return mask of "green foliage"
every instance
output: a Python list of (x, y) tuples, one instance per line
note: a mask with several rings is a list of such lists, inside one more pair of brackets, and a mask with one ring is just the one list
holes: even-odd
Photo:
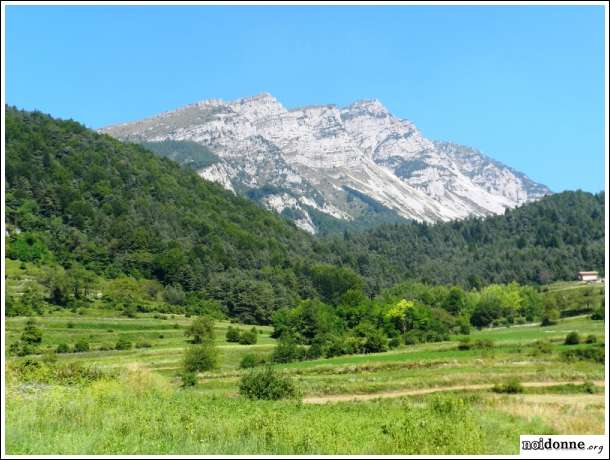
[(574, 331), (573, 331), (568, 334), (567, 335), (564, 342), (565, 345), (576, 345), (580, 343), (580, 337), (578, 333)]
[(152, 346), (153, 345), (149, 342), (145, 340), (139, 339), (135, 344), (135, 348), (139, 349), (146, 348), (151, 348)]
[(524, 389), (521, 383), (515, 378), (510, 378), (506, 383), (502, 384), (496, 384), (491, 390), (497, 393), (501, 393), (514, 394), (523, 393)]
[(543, 340), (536, 340), (532, 345), (532, 355), (537, 356), (545, 354), (549, 354), (552, 353), (553, 348), (551, 343), (549, 341)]
[(285, 335), (280, 338), (272, 354), (271, 361), (275, 363), (285, 363), (302, 360), (305, 356), (305, 350), (303, 347), (299, 347), (291, 336)]
[(207, 342), (202, 343), (202, 344), (190, 346), (185, 352), (184, 359), (184, 368), (186, 372), (202, 372), (212, 370), (217, 368), (219, 364), (219, 355), (217, 350), (213, 343)]
[[(234, 305), (228, 303), (239, 298), (228, 292), (229, 298), (208, 296), (221, 302), (233, 314), (259, 322), (269, 322), (274, 309), (282, 305), (291, 305), (299, 291), (298, 279), (303, 261), (314, 260), (311, 237), (294, 226), (246, 199), (237, 197), (168, 159), (161, 158), (134, 144), (124, 144), (108, 136), (98, 134), (72, 121), (57, 120), (37, 112), (27, 112), (6, 108), (6, 220), (8, 229), (19, 228), (22, 233), (12, 232), (7, 240), (8, 256), (21, 260), (40, 262), (53, 261), (66, 268), (78, 264), (90, 271), (107, 278), (128, 275), (134, 278), (153, 278), (168, 286), (179, 286), (187, 294), (209, 287), (214, 291), (218, 285), (217, 276), (230, 273), (245, 284), (235, 288), (252, 295)], [(50, 280), (51, 290), (49, 301), (56, 305), (67, 305), (74, 292), (62, 273), (55, 273)], [(275, 266), (286, 277), (294, 278), (295, 284), (264, 280), (274, 277)], [(181, 302), (181, 295), (167, 291), (168, 300)]]
[(59, 354), (68, 353), (72, 352), (68, 344), (64, 343), (59, 343), (61, 344), (58, 344), (55, 351)]
[(131, 349), (133, 344), (130, 340), (125, 337), (121, 337), (116, 343), (115, 345), (115, 349), (118, 350), (129, 350)]
[(20, 339), (24, 343), (30, 345), (36, 345), (42, 343), (42, 329), (38, 328), (34, 319), (29, 318), (25, 325), (22, 333)]
[(597, 338), (595, 335), (591, 334), (587, 336), (584, 342), (584, 343), (591, 344), (597, 343)]
[(239, 342), (240, 338), (240, 332), (239, 328), (231, 326), (228, 326), (226, 334), (226, 338), (227, 342), (235, 343)]
[(191, 372), (185, 371), (180, 375), (181, 379), (181, 386), (184, 388), (197, 386), (197, 375), (195, 372)]
[(298, 391), (296, 386), (292, 380), (287, 376), (282, 375), (271, 366), (265, 366), (264, 368), (252, 370), (240, 378), (239, 390), (240, 394), (248, 399), (267, 400), (276, 400), (294, 398), (298, 396)]
[(342, 296), (350, 290), (354, 290), (358, 291), (362, 289), (364, 285), (361, 277), (348, 268), (322, 264), (314, 266), (311, 271), (311, 279), (313, 284), (323, 301), (334, 305), (338, 304)]
[(243, 369), (251, 368), (259, 365), (263, 363), (264, 359), (260, 357), (253, 353), (249, 353), (244, 355), (240, 361), (240, 363), (239, 367)]
[(190, 326), (185, 331), (185, 336), (192, 337), (191, 342), (194, 344), (200, 344), (214, 341), (214, 320), (208, 316), (201, 316), (194, 319)]
[[(74, 348), (74, 352), (86, 352), (90, 350), (90, 346), (88, 341), (84, 339), (80, 339), (75, 343)], [(125, 348), (116, 348), (119, 349), (123, 349)], [(118, 343), (117, 346), (118, 347)]]
[(239, 338), (239, 343), (243, 345), (249, 345), (256, 344), (257, 342), (258, 336), (254, 327), (252, 330), (248, 331), (241, 331)]
[(380, 287), (386, 288), (404, 279), (413, 279), (433, 284), (457, 284), (466, 288), (478, 288), (488, 284), (505, 284), (515, 281), (521, 284), (544, 284), (554, 280), (573, 280), (584, 266), (604, 274), (604, 192), (594, 194), (578, 191), (554, 194), (532, 203), (508, 210), (502, 215), (480, 218), (473, 218), (433, 225), (418, 223), (383, 225), (367, 231), (350, 233), (349, 238), (337, 235), (323, 239), (320, 253), (326, 255), (326, 263), (346, 265), (366, 277), (366, 292), (376, 293)]
[(605, 355), (604, 344), (595, 344), (585, 348), (577, 348), (566, 350), (562, 352), (562, 358), (567, 361), (592, 361), (600, 364), (605, 362)]
[(605, 320), (605, 307), (602, 305), (594, 311), (595, 312), (591, 315), (591, 319), (596, 320)]

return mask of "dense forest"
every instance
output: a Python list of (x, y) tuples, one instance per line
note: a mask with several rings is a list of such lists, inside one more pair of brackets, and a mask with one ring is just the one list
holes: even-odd
[(434, 284), (458, 284), (468, 288), (478, 287), (491, 283), (545, 284), (552, 281), (575, 279), (577, 272), (589, 270), (604, 271), (604, 193), (594, 194), (578, 191), (555, 194), (533, 203), (505, 211), (504, 215), (469, 219), (433, 225), (417, 223), (381, 226), (366, 232), (344, 232), (342, 236), (329, 237), (318, 243), (325, 247), (326, 262), (352, 267), (367, 280), (367, 289), (371, 294), (408, 278)]
[[(48, 303), (66, 306), (79, 297), (82, 284), (93, 276), (109, 280), (147, 280), (163, 287), (168, 304), (187, 305), (216, 302), (225, 314), (251, 323), (271, 323), (282, 308), (302, 306), (302, 300), (312, 300), (312, 309), (323, 311), (321, 305), (361, 307), (386, 294), (391, 286), (410, 280), (432, 285), (454, 285), (463, 293), (497, 283), (543, 284), (554, 280), (573, 279), (577, 270), (604, 270), (604, 194), (593, 195), (585, 192), (564, 192), (493, 217), (432, 225), (414, 223), (386, 225), (364, 232), (345, 230), (342, 235), (314, 238), (281, 217), (200, 178), (194, 171), (133, 144), (127, 144), (94, 132), (73, 121), (56, 120), (44, 114), (6, 108), (6, 197), (7, 257), (50, 268), (56, 272), (47, 277)], [(368, 320), (377, 325), (384, 313)], [(173, 146), (161, 146), (168, 156)], [(470, 316), (476, 309), (475, 301), (468, 310)], [(455, 311), (455, 327), (462, 312)]]

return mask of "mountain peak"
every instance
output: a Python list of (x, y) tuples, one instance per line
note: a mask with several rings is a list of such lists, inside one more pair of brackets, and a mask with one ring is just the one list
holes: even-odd
[(144, 141), (192, 141), (202, 145), (217, 157), (217, 162), (200, 170), (201, 177), (219, 182), (226, 188), (253, 196), (263, 205), (289, 216), (302, 228), (313, 230), (320, 213), (348, 221), (364, 217), (377, 221), (381, 216), (431, 222), (502, 213), (506, 209), (544, 196), (549, 189), (532, 181), (522, 174), (471, 149), (429, 140), (409, 121), (393, 116), (378, 99), (359, 100), (343, 108), (331, 104), (309, 106), (288, 110), (271, 94), (266, 92), (229, 102), (215, 100), (202, 102), (197, 109), (171, 113), (165, 117), (111, 127), (102, 130), (121, 139)]

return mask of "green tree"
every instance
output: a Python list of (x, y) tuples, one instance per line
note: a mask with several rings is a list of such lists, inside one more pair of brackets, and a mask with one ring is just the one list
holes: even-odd
[(214, 320), (208, 316), (201, 316), (194, 319), (190, 326), (185, 331), (185, 336), (192, 337), (191, 342), (194, 344), (200, 344), (209, 342), (213, 344), (214, 338)]
[(20, 338), (23, 343), (30, 345), (36, 345), (41, 343), (42, 341), (43, 334), (41, 329), (37, 327), (37, 322), (31, 318), (27, 320), (25, 325)]

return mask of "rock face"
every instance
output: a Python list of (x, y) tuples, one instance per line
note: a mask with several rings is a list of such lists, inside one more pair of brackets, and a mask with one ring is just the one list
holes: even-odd
[(229, 190), (247, 195), (294, 220), (297, 225), (311, 232), (317, 231), (313, 216), (327, 215), (338, 219), (351, 220), (382, 213), (420, 221), (431, 222), (494, 214), (551, 193), (548, 188), (531, 180), (526, 176), (468, 147), (430, 140), (424, 137), (412, 122), (393, 116), (379, 101), (358, 101), (343, 109), (333, 105), (313, 106), (287, 110), (269, 93), (233, 101), (207, 100), (139, 121), (106, 127), (100, 130), (122, 140), (136, 142), (193, 141), (206, 147), (219, 157), (219, 161), (198, 171), (202, 177), (219, 183)]

